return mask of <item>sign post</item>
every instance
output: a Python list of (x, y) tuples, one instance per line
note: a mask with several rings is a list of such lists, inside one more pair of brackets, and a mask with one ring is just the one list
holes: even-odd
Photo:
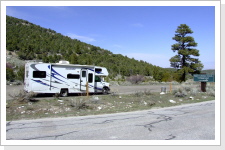
[(201, 90), (202, 92), (206, 92), (206, 88), (207, 82), (201, 82)]
[(199, 82), (201, 82), (201, 90), (202, 92), (206, 92), (206, 88), (207, 82), (215, 82), (215, 75), (207, 74), (194, 74), (194, 81)]

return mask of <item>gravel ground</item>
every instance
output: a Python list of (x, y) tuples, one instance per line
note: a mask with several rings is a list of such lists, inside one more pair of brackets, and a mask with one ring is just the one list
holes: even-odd
[[(165, 88), (169, 91), (170, 90), (170, 86), (168, 85), (133, 85), (131, 86), (111, 86), (110, 89), (111, 87), (111, 92), (114, 92), (120, 94), (128, 94), (137, 92), (142, 91), (160, 92), (161, 92), (161, 87), (167, 87)], [(6, 99), (8, 100), (13, 99), (8, 95), (10, 94), (14, 95), (20, 91), (21, 90), (23, 90), (23, 85), (7, 85), (6, 88)], [(175, 87), (173, 86), (172, 86), (173, 88)]]
[(111, 86), (110, 89), (111, 87), (111, 92), (116, 92), (122, 94), (128, 94), (137, 92), (142, 91), (160, 92), (161, 92), (161, 87), (166, 87), (167, 91), (171, 90), (170, 89), (170, 86), (168, 85), (133, 85), (131, 86)]

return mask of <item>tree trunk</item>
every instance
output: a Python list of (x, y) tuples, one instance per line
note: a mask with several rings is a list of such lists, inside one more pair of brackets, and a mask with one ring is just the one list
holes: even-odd
[(185, 81), (184, 82), (187, 80), (185, 79), (186, 77), (186, 72), (184, 70), (184, 73), (182, 75), (181, 82)]
[(186, 68), (185, 56), (183, 54), (182, 61), (182, 67), (184, 70), (184, 71), (181, 78), (181, 82), (185, 81), (184, 82), (186, 81), (185, 77), (186, 79), (186, 75), (185, 66)]

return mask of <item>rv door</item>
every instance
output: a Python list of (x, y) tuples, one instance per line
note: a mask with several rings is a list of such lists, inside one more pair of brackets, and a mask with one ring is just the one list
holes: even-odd
[(80, 90), (82, 91), (86, 91), (87, 75), (87, 70), (83, 69), (81, 71), (80, 86)]

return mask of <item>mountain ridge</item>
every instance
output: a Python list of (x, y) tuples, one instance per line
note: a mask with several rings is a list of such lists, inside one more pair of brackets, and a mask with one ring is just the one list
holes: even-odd
[(128, 76), (136, 75), (151, 76), (157, 81), (170, 81), (176, 79), (175, 70), (165, 68), (165, 69), (142, 60), (136, 60), (120, 54), (114, 54), (110, 51), (81, 41), (77, 39), (73, 39), (67, 36), (65, 36), (49, 28), (44, 28), (38, 25), (36, 25), (28, 21), (9, 16), (6, 16), (6, 50), (17, 55), (19, 59), (24, 61), (29, 60), (40, 60), (44, 62), (55, 63), (64, 60), (68, 61), (72, 64), (91, 65), (101, 66), (107, 68), (109, 72), (109, 77), (113, 80), (117, 75), (121, 75), (123, 80)]

